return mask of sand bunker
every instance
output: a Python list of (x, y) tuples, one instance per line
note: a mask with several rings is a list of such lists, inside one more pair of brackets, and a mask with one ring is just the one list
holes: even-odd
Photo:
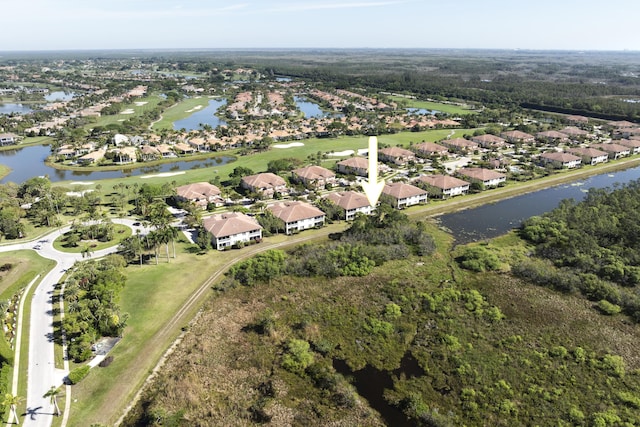
[(345, 150), (345, 151), (329, 153), (328, 155), (331, 156), (335, 156), (339, 157), (344, 156), (350, 156), (348, 155), (354, 154), (354, 150)]
[(89, 189), (79, 192), (66, 192), (66, 195), (72, 197), (81, 197), (88, 193), (95, 191), (93, 189)]
[(136, 112), (132, 109), (127, 109), (123, 111), (119, 114), (133, 114)]
[(148, 103), (149, 102), (143, 101), (140, 101), (133, 103), (137, 106), (142, 106)]
[(185, 110), (185, 112), (190, 113), (198, 110), (204, 108), (200, 105), (198, 105), (189, 110)]
[(92, 185), (96, 182), (90, 182), (74, 181), (75, 182), (71, 182), (70, 185)]
[(182, 171), (178, 171), (180, 172), (170, 172), (157, 174), (153, 175), (148, 175), (142, 176), (139, 178), (143, 179), (159, 177), (167, 177), (184, 174), (186, 172)]
[(292, 142), (294, 143), (284, 144), (275, 144), (271, 146), (274, 148), (280, 148), (284, 149), (288, 148), (304, 146), (304, 143), (298, 142)]

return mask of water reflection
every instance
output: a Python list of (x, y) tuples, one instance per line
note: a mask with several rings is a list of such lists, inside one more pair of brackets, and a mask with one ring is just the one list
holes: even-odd
[(540, 215), (557, 207), (561, 200), (572, 199), (579, 201), (583, 200), (589, 188), (603, 188), (612, 187), (617, 184), (624, 184), (634, 180), (640, 179), (640, 166), (626, 170), (598, 175), (568, 184), (564, 184), (535, 192), (470, 209), (440, 216), (438, 220), (445, 227), (451, 231), (457, 243), (462, 244), (496, 237), (520, 226), (524, 220), (536, 215)]
[(185, 160), (179, 160), (154, 166), (145, 166), (138, 168), (124, 168), (120, 170), (110, 171), (62, 170), (47, 166), (44, 162), (50, 154), (50, 148), (46, 146), (30, 146), (14, 150), (0, 151), (0, 163), (12, 169), (10, 173), (0, 181), (0, 183), (14, 182), (19, 184), (35, 176), (48, 176), (51, 181), (55, 182), (78, 178), (99, 180), (100, 179), (115, 178), (145, 175), (152, 173), (172, 172), (192, 169), (196, 167), (208, 167), (214, 163), (222, 165), (234, 160), (231, 156), (220, 156), (213, 159)]

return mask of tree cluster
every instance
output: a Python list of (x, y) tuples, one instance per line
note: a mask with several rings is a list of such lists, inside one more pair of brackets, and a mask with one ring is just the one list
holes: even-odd
[(637, 290), (640, 285), (640, 226), (637, 215), (640, 204), (640, 181), (633, 181), (622, 187), (603, 189), (590, 189), (583, 202), (578, 203), (572, 200), (564, 200), (558, 208), (541, 216), (533, 217), (523, 223), (520, 233), (523, 238), (535, 244), (535, 252), (538, 257), (549, 260), (557, 269), (548, 269), (530, 260), (514, 268), (516, 273), (533, 281), (569, 292), (578, 290), (594, 301), (604, 300), (622, 306), (627, 313), (640, 321), (640, 299), (637, 295)]
[(119, 301), (119, 295), (125, 285), (126, 278), (123, 271), (126, 264), (123, 258), (118, 255), (110, 255), (102, 260), (83, 263), (79, 265), (69, 278), (64, 291), (64, 298), (67, 308), (65, 317), (62, 323), (67, 337), (69, 357), (77, 362), (85, 361), (92, 356), (91, 346), (100, 336), (120, 336), (125, 327), (128, 315), (120, 312)]

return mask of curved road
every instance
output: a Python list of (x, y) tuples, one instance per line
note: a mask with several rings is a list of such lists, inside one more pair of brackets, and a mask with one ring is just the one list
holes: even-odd
[[(57, 387), (63, 384), (63, 379), (69, 373), (64, 370), (55, 368), (53, 332), (53, 302), (52, 297), (55, 285), (60, 281), (67, 269), (71, 268), (76, 262), (86, 260), (80, 253), (76, 254), (61, 252), (53, 248), (53, 241), (62, 234), (70, 230), (70, 225), (48, 234), (37, 241), (0, 246), (0, 252), (20, 250), (34, 250), (35, 245), (40, 246), (37, 250), (42, 257), (56, 261), (56, 265), (41, 281), (33, 293), (31, 308), (29, 339), (29, 354), (27, 371), (27, 380), (26, 413), (21, 425), (33, 427), (50, 427), (53, 419), (54, 409), (48, 398), (42, 397), (53, 386)], [(25, 369), (19, 366), (19, 346), (16, 345), (16, 353), (12, 394), (17, 395), (17, 376)], [(90, 259), (100, 258), (116, 251), (117, 246), (99, 251), (93, 252)], [(112, 219), (114, 223), (126, 225), (134, 229), (139, 228), (143, 231), (142, 227), (133, 227), (134, 220), (122, 219)], [(25, 292), (23, 299), (27, 296)]]

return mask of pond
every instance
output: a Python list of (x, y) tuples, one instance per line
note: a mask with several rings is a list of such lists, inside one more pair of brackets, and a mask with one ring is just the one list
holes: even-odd
[(344, 360), (336, 359), (333, 360), (333, 365), (337, 372), (350, 379), (360, 396), (364, 397), (368, 402), (370, 406), (380, 413), (387, 425), (396, 427), (411, 426), (416, 424), (410, 422), (402, 411), (395, 407), (388, 404), (384, 397), (384, 393), (385, 389), (393, 389), (393, 378), (403, 375), (407, 378), (425, 376), (425, 371), (420, 367), (417, 361), (410, 353), (406, 353), (400, 363), (399, 367), (392, 371), (383, 371), (369, 365), (362, 369), (357, 371), (352, 371)]
[(26, 114), (32, 112), (33, 110), (29, 105), (17, 103), (0, 103), (0, 114)]
[(317, 103), (311, 102), (305, 98), (301, 97), (294, 97), (297, 108), (301, 110), (306, 118), (318, 118), (325, 117), (329, 115), (329, 113), (324, 112)]
[(214, 129), (218, 126), (222, 126), (226, 125), (226, 122), (215, 115), (220, 107), (226, 104), (226, 100), (222, 99), (211, 99), (207, 107), (197, 110), (187, 117), (173, 123), (174, 130), (184, 129), (187, 131), (202, 129), (202, 125), (209, 125)]
[(77, 94), (74, 92), (57, 91), (53, 91), (45, 95), (45, 100), (49, 102), (53, 102), (68, 101), (73, 99)]
[(196, 160), (180, 160), (155, 166), (130, 168), (123, 167), (122, 169), (113, 171), (81, 171), (61, 170), (45, 165), (44, 161), (50, 154), (50, 147), (41, 145), (21, 148), (16, 150), (0, 151), (0, 163), (9, 167), (13, 170), (0, 181), (3, 184), (8, 182), (21, 183), (35, 176), (48, 176), (51, 182), (71, 180), (95, 180), (136, 176), (160, 173), (168, 173), (223, 165), (234, 160), (231, 156), (221, 156), (213, 158)]
[(407, 114), (412, 115), (434, 115), (440, 111), (435, 110), (431, 110), (420, 108), (406, 108)]
[(558, 206), (561, 200), (567, 199), (582, 200), (589, 188), (603, 188), (612, 187), (616, 184), (624, 184), (634, 180), (640, 179), (640, 167), (635, 167), (626, 170), (593, 176), (588, 178), (534, 192), (471, 209), (444, 215), (438, 217), (439, 222), (445, 227), (451, 231), (457, 243), (462, 244), (496, 237), (520, 226), (524, 220), (536, 215), (540, 215), (553, 209)]

